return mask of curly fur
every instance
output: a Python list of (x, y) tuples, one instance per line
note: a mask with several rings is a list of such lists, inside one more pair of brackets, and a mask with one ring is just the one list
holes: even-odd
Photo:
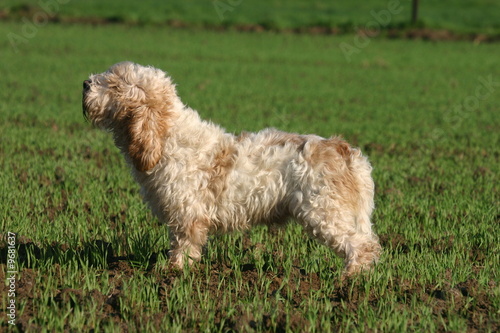
[(112, 133), (116, 144), (124, 155), (141, 187), (144, 198), (160, 221), (168, 224), (171, 241), (171, 262), (180, 267), (185, 261), (200, 260), (202, 247), (210, 233), (246, 229), (257, 224), (283, 224), (291, 219), (299, 221), (310, 235), (328, 246), (345, 259), (346, 273), (351, 274), (370, 267), (379, 258), (380, 248), (377, 237), (372, 231), (370, 216), (373, 209), (374, 184), (371, 177), (371, 166), (362, 153), (338, 137), (324, 138), (314, 135), (302, 135), (282, 132), (274, 129), (265, 129), (257, 133), (245, 132), (238, 136), (227, 133), (219, 126), (200, 119), (199, 114), (181, 102), (170, 78), (161, 70), (128, 62), (115, 64), (103, 74), (92, 75), (84, 82), (83, 101), (84, 114), (93, 124)]

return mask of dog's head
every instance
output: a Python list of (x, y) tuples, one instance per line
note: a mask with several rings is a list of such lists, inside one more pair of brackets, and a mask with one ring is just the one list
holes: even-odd
[(116, 143), (124, 152), (128, 154), (133, 165), (140, 171), (146, 171), (151, 169), (157, 164), (161, 157), (163, 149), (163, 143), (173, 115), (174, 105), (178, 99), (175, 88), (170, 79), (163, 71), (150, 67), (146, 67), (130, 62), (124, 62), (113, 65), (104, 73), (92, 75), (83, 82), (83, 112), (86, 119), (99, 128), (112, 132)]

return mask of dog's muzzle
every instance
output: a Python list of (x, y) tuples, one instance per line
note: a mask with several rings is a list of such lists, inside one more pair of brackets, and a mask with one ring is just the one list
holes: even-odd
[(86, 120), (88, 120), (87, 109), (85, 103), (85, 98), (86, 94), (90, 89), (91, 81), (89, 80), (84, 80), (83, 82), (82, 101), (82, 105), (83, 115)]
[(85, 92), (89, 90), (90, 88), (91, 81), (89, 80), (84, 80), (83, 83), (83, 91)]

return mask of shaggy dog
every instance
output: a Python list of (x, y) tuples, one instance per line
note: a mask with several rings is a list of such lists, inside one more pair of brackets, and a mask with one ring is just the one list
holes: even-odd
[(371, 177), (371, 166), (361, 152), (336, 136), (327, 139), (314, 135), (302, 135), (283, 132), (273, 129), (265, 129), (257, 133), (244, 132), (238, 136), (228, 133), (215, 124), (201, 120), (197, 112), (182, 103), (170, 78), (161, 70), (128, 62), (114, 64), (107, 72), (90, 76), (83, 84), (83, 111), (86, 118), (94, 125), (112, 133), (116, 146), (121, 150), (141, 188), (142, 195), (160, 221), (168, 224), (171, 243), (170, 257), (173, 264), (182, 267), (185, 261), (199, 260), (209, 233), (243, 230), (258, 224), (284, 224), (291, 219), (298, 221), (311, 236), (332, 249), (345, 260), (345, 273), (349, 275), (370, 267), (379, 258), (380, 248), (377, 237), (372, 231), (370, 217), (373, 209), (374, 184)]

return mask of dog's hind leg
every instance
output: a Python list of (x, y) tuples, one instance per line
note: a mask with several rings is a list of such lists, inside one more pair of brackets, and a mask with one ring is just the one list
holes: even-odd
[(345, 267), (345, 274), (348, 275), (354, 274), (370, 268), (378, 259), (381, 251), (377, 236), (371, 230), (371, 226), (364, 221), (358, 221), (353, 217), (348, 220), (338, 217), (325, 220), (321, 218), (315, 219), (308, 218), (303, 220), (303, 224), (305, 228), (311, 236), (332, 249), (338, 255), (344, 259)]

